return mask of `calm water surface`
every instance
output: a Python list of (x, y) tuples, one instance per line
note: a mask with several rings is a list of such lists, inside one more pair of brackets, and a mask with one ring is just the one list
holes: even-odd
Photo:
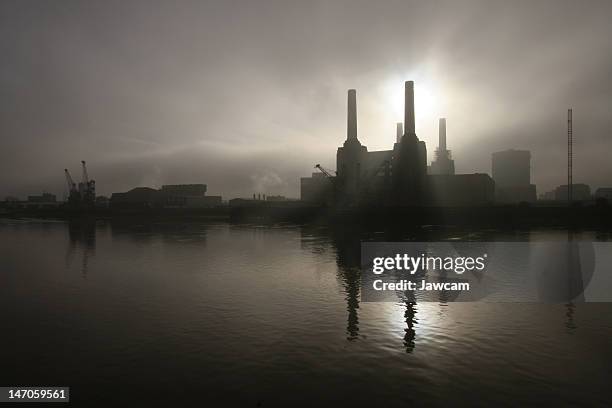
[[(504, 406), (517, 405), (610, 406), (612, 377), (612, 304), (602, 304), (382, 303), (360, 303), (359, 240), (440, 239), (525, 240), (566, 239), (566, 231), (536, 231), (511, 233), (425, 229), (417, 232), (334, 229), (322, 227), (240, 225), (210, 222), (79, 222), (1, 220), (0, 225), (0, 309), (2, 325), (0, 385), (54, 385), (71, 387), (71, 400), (84, 405), (173, 402), (177, 407), (197, 400), (201, 406), (239, 405), (244, 406), (424, 406), (441, 405)], [(579, 239), (610, 240), (609, 234), (579, 233)]]

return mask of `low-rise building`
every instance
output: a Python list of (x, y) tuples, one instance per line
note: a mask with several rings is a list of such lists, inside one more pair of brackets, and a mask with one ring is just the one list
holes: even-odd
[(28, 200), (27, 201), (31, 203), (54, 203), (58, 200), (56, 200), (56, 195), (48, 193), (43, 193), (40, 195), (34, 195), (28, 196)]
[(162, 202), (159, 190), (147, 187), (138, 187), (123, 193), (112, 193), (110, 200), (110, 205), (113, 208), (128, 209), (139, 209), (161, 207)]
[(488, 174), (478, 173), (472, 174), (446, 175), (427, 175), (427, 181), (428, 193), (429, 197), (428, 201), (431, 206), (470, 206), (489, 205), (493, 203), (495, 199), (495, 184), (492, 178)]
[(138, 187), (124, 193), (113, 193), (110, 200), (110, 206), (114, 208), (204, 208), (218, 207), (222, 205), (222, 196), (206, 196), (207, 186), (204, 184), (180, 184), (178, 185), (163, 185), (160, 190), (146, 187)]
[(612, 203), (612, 188), (598, 188), (595, 192), (595, 196), (594, 194), (595, 199), (599, 199), (606, 200), (611, 203)]
[[(577, 183), (579, 184), (572, 184), (572, 201), (587, 201), (592, 199), (590, 186), (586, 184)], [(568, 184), (558, 186), (555, 190), (555, 200), (560, 201), (568, 201)]]
[(309, 204), (318, 205), (322, 206), (331, 204), (333, 199), (333, 184), (335, 177), (329, 177), (322, 173), (312, 173), (311, 177), (302, 177), (300, 180), (300, 194), (301, 200)]

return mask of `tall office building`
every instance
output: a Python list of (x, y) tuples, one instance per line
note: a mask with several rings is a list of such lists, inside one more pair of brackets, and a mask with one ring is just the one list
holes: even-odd
[(492, 176), (495, 183), (495, 198), (497, 202), (506, 203), (536, 202), (536, 186), (531, 184), (530, 173), (530, 162), (531, 156), (530, 151), (510, 149), (498, 152), (492, 154)]

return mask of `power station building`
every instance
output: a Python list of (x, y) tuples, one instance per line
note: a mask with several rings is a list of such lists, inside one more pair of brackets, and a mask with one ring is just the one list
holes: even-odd
[(439, 143), (438, 148), (435, 153), (435, 160), (433, 161), (428, 169), (428, 174), (435, 175), (454, 175), (455, 171), (454, 160), (452, 160), (451, 151), (447, 149), (446, 138), (446, 118), (439, 118)]
[(392, 149), (380, 151), (370, 151), (359, 141), (357, 132), (356, 90), (348, 90), (347, 135), (344, 144), (337, 150), (335, 176), (319, 167), (323, 174), (314, 173), (311, 177), (301, 178), (301, 197), (303, 201), (315, 205), (333, 205), (337, 207), (378, 206), (430, 206), (481, 205), (493, 202), (494, 187), (493, 182), (487, 174), (454, 175), (454, 164), (446, 147), (446, 120), (440, 122), (440, 144), (436, 157), (436, 175), (428, 175), (426, 143), (418, 138), (415, 132), (414, 85), (413, 81), (406, 81), (405, 86), (404, 124), (398, 123), (396, 137)]

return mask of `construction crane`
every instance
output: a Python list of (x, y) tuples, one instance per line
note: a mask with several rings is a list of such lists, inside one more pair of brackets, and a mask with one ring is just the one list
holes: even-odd
[(315, 167), (317, 169), (325, 176), (325, 180), (329, 180), (329, 184), (325, 183), (329, 187), (323, 186), (324, 187), (319, 186), (319, 194), (326, 206), (327, 205), (333, 205), (338, 196), (338, 192), (341, 187), (339, 178), (337, 176), (337, 172), (333, 172), (336, 175), (332, 175), (332, 171), (326, 169), (322, 166), (320, 164), (316, 164)]
[(64, 169), (65, 173), (65, 175), (68, 186), (69, 193), (74, 192), (72, 191), (77, 191), (76, 183), (73, 180), (68, 170), (69, 169)]
[(81, 161), (82, 167), (82, 181), (77, 184), (72, 178), (68, 170), (69, 169), (64, 169), (69, 192), (68, 201), (69, 205), (75, 207), (90, 207), (94, 205), (95, 201), (95, 181), (89, 179), (89, 178), (85, 161)]
[(326, 169), (319, 164), (316, 164), (315, 167), (317, 169), (323, 173), (326, 177), (330, 178), (334, 177), (329, 170)]
[(68, 187), (68, 203), (71, 205), (78, 205), (81, 199), (81, 197), (76, 184), (73, 180), (68, 170), (69, 169), (64, 169), (65, 173), (65, 175)]
[(93, 205), (95, 201), (95, 181), (89, 179), (86, 163), (83, 159), (82, 162), (82, 181), (80, 191), (82, 200), (85, 205)]

